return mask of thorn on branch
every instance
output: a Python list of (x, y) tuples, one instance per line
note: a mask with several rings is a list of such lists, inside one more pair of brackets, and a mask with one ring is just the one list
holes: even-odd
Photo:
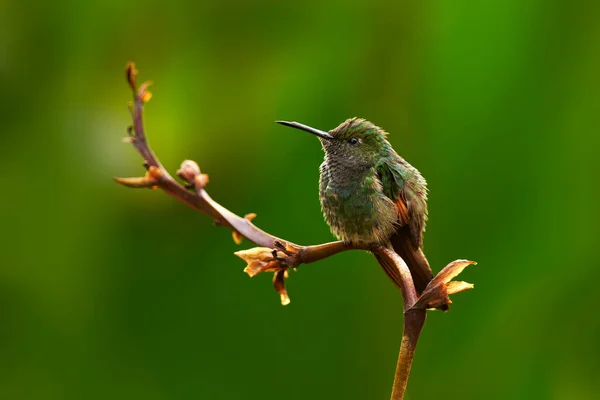
[(143, 177), (132, 177), (122, 178), (116, 177), (114, 178), (116, 182), (125, 186), (133, 188), (145, 188), (158, 189), (157, 185), (160, 180), (162, 176), (162, 172), (158, 167), (150, 166), (147, 171), (146, 175)]
[(143, 177), (129, 177), (123, 178), (115, 177), (114, 180), (118, 183), (125, 186), (133, 188), (153, 188), (156, 184), (156, 180), (147, 174)]

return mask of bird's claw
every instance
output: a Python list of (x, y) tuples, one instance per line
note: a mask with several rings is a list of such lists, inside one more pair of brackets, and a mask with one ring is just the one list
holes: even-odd
[(301, 264), (300, 255), (300, 248), (297, 246), (282, 242), (278, 240), (274, 242), (274, 248), (272, 254), (273, 258), (280, 263), (283, 267), (287, 267), (294, 268)]

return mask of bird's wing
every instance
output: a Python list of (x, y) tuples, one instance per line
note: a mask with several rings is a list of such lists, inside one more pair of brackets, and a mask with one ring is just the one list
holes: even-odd
[[(382, 184), (384, 194), (393, 201), (397, 208), (399, 217), (399, 223), (401, 227), (408, 225), (408, 229), (412, 241), (415, 246), (419, 248), (422, 246), (422, 235), (425, 229), (427, 215), (426, 194), (424, 180), (421, 188), (417, 187), (409, 175), (410, 171), (404, 169), (400, 163), (391, 161), (384, 161), (376, 166), (376, 171)], [(419, 177), (414, 179), (423, 179)]]
[(393, 201), (397, 208), (399, 225), (396, 231), (390, 239), (393, 248), (399, 254), (409, 267), (417, 291), (421, 293), (433, 277), (431, 269), (427, 260), (421, 249), (422, 241), (422, 236), (425, 226), (427, 212), (426, 207), (426, 195), (424, 186), (418, 190), (411, 181), (406, 171), (402, 170), (402, 166), (397, 163), (384, 161), (375, 168), (382, 184), (384, 194)]

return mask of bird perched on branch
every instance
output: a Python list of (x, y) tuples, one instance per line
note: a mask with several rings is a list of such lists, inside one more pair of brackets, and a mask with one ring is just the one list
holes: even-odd
[[(350, 118), (328, 133), (296, 122), (276, 121), (280, 124), (311, 133), (318, 137), (325, 152), (324, 162), (320, 166), (319, 196), (324, 217), (334, 235), (346, 242), (359, 242), (392, 248), (405, 262), (410, 269), (417, 292), (421, 293), (433, 277), (429, 264), (422, 251), (422, 238), (427, 218), (427, 189), (426, 182), (417, 169), (412, 166), (396, 153), (386, 138), (387, 132), (362, 118)], [(386, 273), (399, 286), (401, 279), (395, 266), (382, 263)]]

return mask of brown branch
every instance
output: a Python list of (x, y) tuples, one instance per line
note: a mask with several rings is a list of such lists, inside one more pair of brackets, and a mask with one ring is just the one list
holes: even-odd
[(393, 400), (403, 400), (418, 339), (425, 322), (427, 309), (436, 309), (447, 311), (451, 302), (448, 295), (473, 288), (473, 285), (463, 282), (450, 281), (469, 265), (476, 263), (466, 260), (457, 260), (449, 264), (436, 275), (419, 297), (417, 292), (409, 268), (401, 257), (391, 249), (382, 246), (371, 249), (371, 250), (385, 271), (396, 271), (395, 275), (400, 277), (400, 287), (403, 297), (404, 322), (403, 333), (396, 369), (391, 398)]
[(404, 328), (392, 394), (392, 400), (402, 399), (406, 388), (417, 342), (426, 318), (426, 309), (433, 308), (447, 311), (451, 302), (448, 295), (472, 288), (468, 283), (450, 281), (467, 266), (475, 263), (464, 260), (456, 260), (445, 267), (429, 284), (420, 297), (415, 289), (414, 283), (407, 265), (397, 253), (387, 247), (367, 245), (359, 243), (346, 243), (339, 241), (309, 246), (301, 246), (272, 235), (260, 229), (251, 222), (257, 214), (248, 214), (244, 217), (240, 217), (212, 199), (205, 190), (209, 177), (201, 172), (195, 161), (185, 160), (176, 174), (186, 183), (181, 184), (172, 177), (161, 164), (149, 145), (143, 123), (143, 106), (153, 95), (148, 91), (149, 81), (136, 88), (136, 77), (138, 73), (133, 63), (128, 63), (126, 71), (127, 79), (132, 90), (134, 99), (130, 106), (133, 124), (128, 130), (129, 136), (124, 141), (132, 143), (143, 158), (147, 172), (144, 177), (124, 178), (114, 178), (119, 184), (134, 188), (159, 188), (172, 197), (213, 218), (217, 224), (231, 229), (234, 241), (239, 244), (242, 237), (254, 243), (259, 247), (235, 253), (249, 264), (244, 271), (251, 276), (267, 271), (274, 272), (274, 287), (281, 297), (282, 304), (289, 304), (289, 299), (284, 283), (288, 268), (295, 268), (299, 265), (318, 261), (344, 251), (358, 249), (371, 251), (385, 271), (401, 290), (403, 298)]
[(391, 398), (393, 400), (403, 399), (406, 388), (415, 351), (418, 339), (426, 318), (426, 308), (414, 308), (419, 299), (409, 268), (399, 255), (390, 249), (383, 247), (378, 247), (372, 251), (380, 263), (387, 270), (395, 269), (401, 278), (401, 288), (403, 296), (404, 322), (403, 334), (398, 358)]
[(408, 382), (410, 372), (418, 339), (425, 322), (426, 316), (426, 309), (420, 309), (418, 310), (409, 310), (404, 312), (404, 322), (403, 333), (397, 363), (391, 397), (392, 400), (399, 400), (403, 399)]
[[(205, 189), (208, 179), (207, 174), (202, 174), (195, 161), (185, 160), (176, 174), (185, 182), (185, 186), (175, 180), (162, 165), (148, 143), (143, 122), (143, 106), (153, 95), (148, 91), (149, 81), (136, 88), (136, 77), (138, 73), (133, 63), (128, 63), (126, 70), (126, 76), (133, 93), (133, 101), (129, 106), (134, 124), (128, 128), (129, 136), (124, 140), (133, 144), (144, 160), (144, 166), (148, 169), (145, 177), (123, 178), (114, 178), (118, 183), (134, 188), (159, 188), (172, 197), (213, 218), (217, 225), (224, 226), (232, 230), (234, 242), (239, 243), (243, 237), (261, 248), (269, 249), (270, 260), (261, 259), (261, 269), (254, 265), (254, 270), (276, 272), (274, 286), (280, 294), (286, 291), (283, 282), (285, 275), (282, 271), (329, 257), (343, 251), (357, 249), (368, 250), (369, 246), (362, 244), (351, 244), (340, 241), (310, 246), (301, 246), (263, 231), (250, 221), (257, 215), (251, 214), (241, 217), (227, 209), (211, 198)], [(254, 254), (259, 254), (264, 258), (265, 250), (258, 252), (241, 252), (235, 253), (250, 263)], [(290, 301), (286, 293), (284, 303)]]

